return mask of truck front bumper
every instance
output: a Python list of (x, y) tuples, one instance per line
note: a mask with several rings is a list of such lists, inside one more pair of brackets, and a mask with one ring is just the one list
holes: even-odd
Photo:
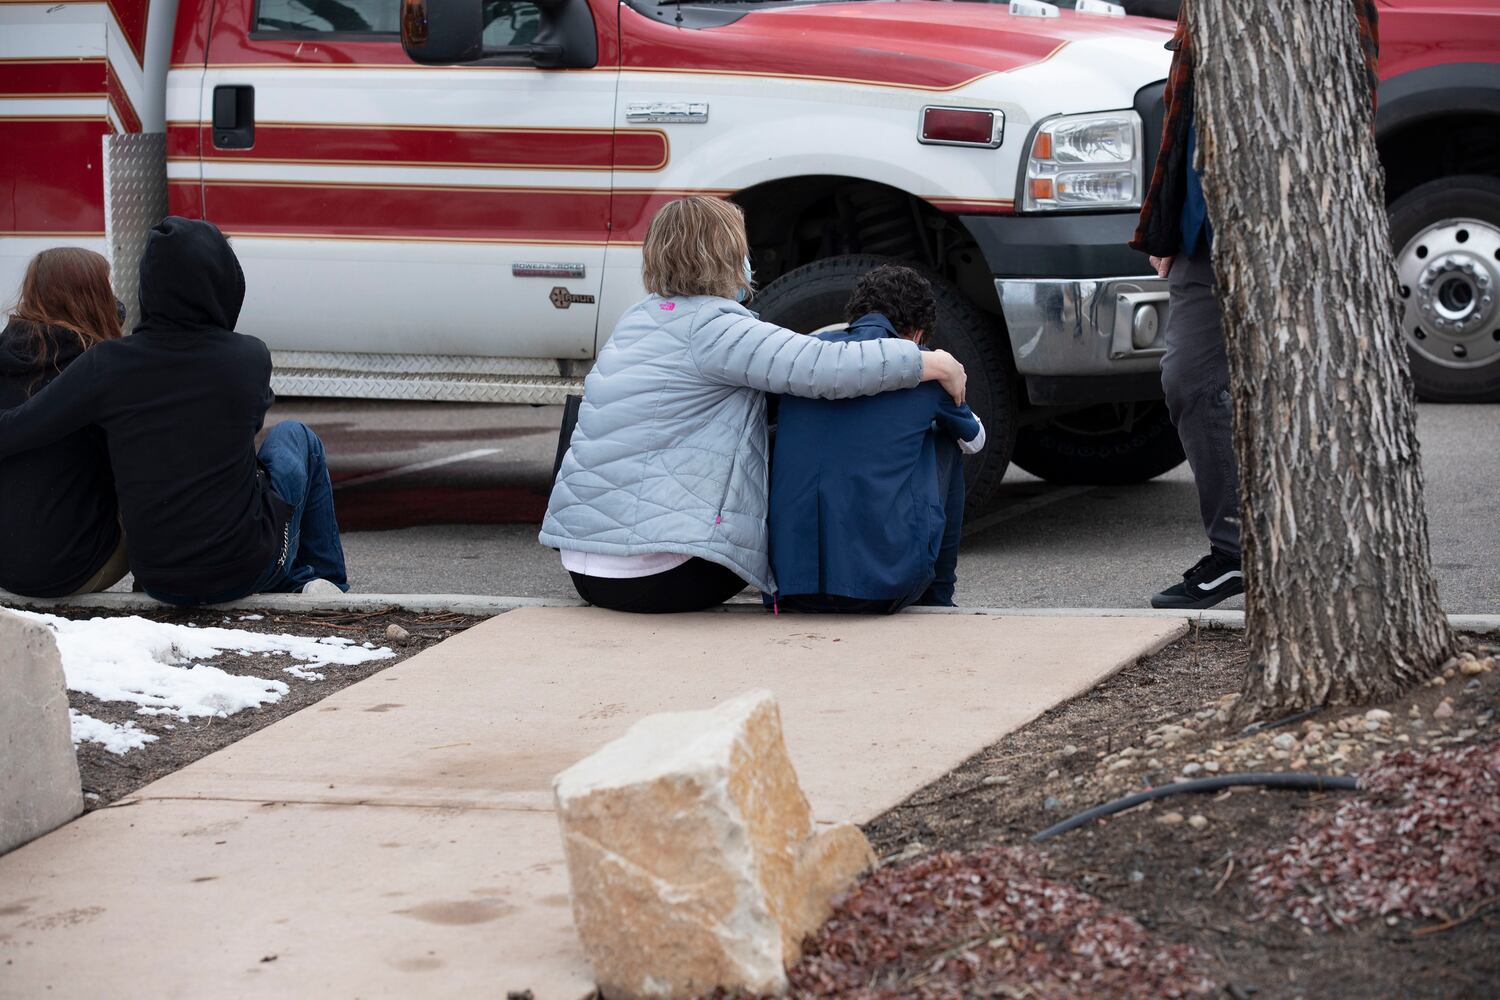
[(1138, 221), (1135, 211), (1064, 215), (962, 216), (993, 277), (1017, 370), (1025, 379), (1031, 402), (1041, 405), (1075, 404), (1160, 398), (1159, 365), (1167, 319), (1167, 284), (1152, 274), (1147, 257), (1128, 247)]
[(1025, 379), (1031, 401), (1040, 405), (1124, 401), (1161, 397), (1159, 363), (1163, 353), (1168, 304), (1166, 281), (1153, 277), (1082, 279), (996, 279), (996, 286), (1017, 370)]

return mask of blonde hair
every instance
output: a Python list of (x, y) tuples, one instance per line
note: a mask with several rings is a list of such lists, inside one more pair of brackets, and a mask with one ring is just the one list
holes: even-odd
[(732, 202), (705, 196), (694, 196), (666, 203), (655, 215), (646, 234), (643, 251), (643, 280), (648, 291), (662, 297), (707, 295), (733, 299), (744, 284), (743, 264), (748, 255), (748, 242), (742, 210)]

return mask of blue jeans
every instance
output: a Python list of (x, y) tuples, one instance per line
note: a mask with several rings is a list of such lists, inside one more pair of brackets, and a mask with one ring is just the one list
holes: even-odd
[(285, 558), (272, 563), (253, 589), (257, 593), (296, 592), (316, 577), (330, 581), (344, 591), (348, 590), (346, 565), (334, 509), (332, 489), (322, 442), (310, 428), (300, 422), (286, 421), (275, 425), (267, 434), (257, 457), (267, 472), (274, 491), (294, 509), (289, 518)]

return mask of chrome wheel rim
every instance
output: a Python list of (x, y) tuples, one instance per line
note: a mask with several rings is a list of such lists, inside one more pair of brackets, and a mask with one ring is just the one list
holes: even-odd
[(1447, 219), (1429, 226), (1412, 237), (1397, 255), (1396, 264), (1403, 310), (1403, 332), (1411, 349), (1433, 363), (1455, 369), (1477, 369), (1500, 359), (1500, 227), (1477, 219)]

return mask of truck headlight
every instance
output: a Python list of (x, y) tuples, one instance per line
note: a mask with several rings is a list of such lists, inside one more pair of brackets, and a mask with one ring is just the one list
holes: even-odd
[(1047, 211), (1139, 207), (1142, 195), (1142, 122), (1136, 111), (1123, 111), (1059, 116), (1043, 121), (1033, 134), (1022, 179), (1021, 207), (1025, 211)]

